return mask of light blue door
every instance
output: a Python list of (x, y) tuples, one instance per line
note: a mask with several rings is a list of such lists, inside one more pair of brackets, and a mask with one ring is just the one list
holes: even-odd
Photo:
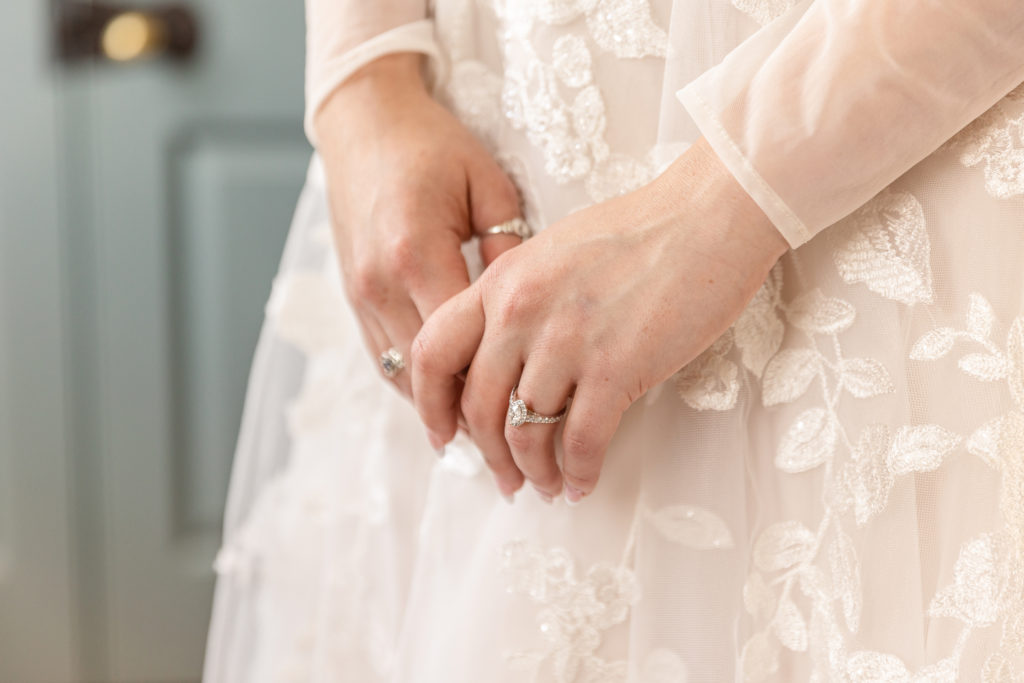
[[(8, 409), (7, 421), (35, 420), (42, 427), (0, 443), (0, 497), (32, 480), (44, 489), (0, 505), (0, 681), (158, 682), (198, 680), (214, 579), (211, 571), (247, 373), (269, 287), (310, 154), (301, 132), (303, 30), (302, 3), (194, 0), (180, 7), (194, 18), (198, 39), (192, 56), (177, 60), (160, 57), (118, 65), (98, 56), (61, 64), (49, 55), (54, 21), (70, 8), (57, 0), (50, 16), (37, 0), (6, 0), (0, 10), (0, 25), (18, 17), (27, 68), (20, 83), (46, 101), (35, 108), (37, 133), (4, 136), (19, 152), (0, 157), (5, 176), (36, 172), (22, 188), (38, 199), (19, 197), (15, 208), (0, 207), (5, 221), (32, 225), (41, 216), (45, 230), (39, 235), (9, 233), (24, 254), (44, 254), (46, 284), (35, 292), (21, 286), (33, 274), (24, 262), (0, 276), (0, 284), (19, 282), (3, 295), (10, 311), (0, 323), (23, 325), (26, 310), (47, 306), (36, 340), (24, 335), (7, 343), (5, 389), (0, 392), (0, 406), (22, 406), (24, 385), (36, 385), (30, 400), (54, 406), (51, 416)], [(35, 591), (37, 614), (11, 596), (27, 594), (3, 573), (4, 557), (19, 551), (9, 539), (34, 538), (53, 547), (32, 565), (51, 574)], [(14, 622), (40, 620), (33, 652), (6, 650), (6, 632), (25, 633)], [(33, 374), (20, 364), (25, 360), (56, 363), (56, 370)], [(46, 162), (23, 170), (9, 168), (15, 158), (34, 158), (37, 152)], [(104, 5), (80, 3), (70, 9), (102, 12)], [(141, 3), (128, 9), (162, 11), (162, 5)], [(57, 521), (33, 519), (36, 506)], [(52, 644), (39, 639), (50, 625)]]

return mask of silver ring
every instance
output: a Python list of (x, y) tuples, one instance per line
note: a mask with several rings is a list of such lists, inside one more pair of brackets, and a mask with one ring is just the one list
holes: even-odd
[(508, 234), (517, 236), (524, 240), (528, 239), (533, 236), (533, 232), (528, 223), (522, 217), (517, 217), (491, 227), (484, 231), (484, 235)]
[(389, 378), (394, 378), (405, 366), (404, 356), (395, 348), (391, 347), (379, 356), (379, 363), (384, 374)]
[(510, 395), (508, 411), (507, 416), (508, 424), (514, 427), (518, 427), (525, 423), (531, 423), (550, 424), (559, 422), (564, 418), (567, 412), (567, 408), (564, 408), (559, 414), (551, 416), (541, 415), (529, 409), (524, 401), (517, 397), (517, 387), (514, 387)]

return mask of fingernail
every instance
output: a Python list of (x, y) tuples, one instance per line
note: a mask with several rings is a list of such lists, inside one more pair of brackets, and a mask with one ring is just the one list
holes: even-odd
[(575, 506), (580, 503), (584, 495), (582, 491), (566, 484), (565, 487), (565, 500), (569, 506)]
[(534, 487), (534, 489), (540, 499), (547, 504), (552, 504), (554, 498), (549, 494), (543, 491), (538, 488)]
[(443, 458), (444, 457), (446, 452), (446, 448), (442, 446), (441, 448), (437, 448), (435, 449), (436, 453), (439, 458)]
[(514, 504), (514, 498), (513, 494), (501, 494), (503, 499), (506, 503), (510, 505)]
[(432, 430), (427, 430), (428, 441), (435, 450), (436, 451), (443, 451), (445, 444), (444, 440)]

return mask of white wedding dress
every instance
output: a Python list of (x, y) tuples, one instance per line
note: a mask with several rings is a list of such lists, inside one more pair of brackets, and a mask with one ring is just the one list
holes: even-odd
[(629, 410), (612, 444), (598, 490), (576, 507), (544, 503), (524, 489), (511, 507), (501, 500), (472, 443), (461, 437), (436, 458), (412, 409), (381, 380), (345, 302), (332, 249), (322, 170), (314, 158), (271, 297), (251, 380), (230, 494), (205, 674), (207, 683), (320, 682), (396, 683), (834, 681), (1024, 681), (1024, 88), (1024, 5), (1017, 0), (814, 0), (436, 0), (310, 0), (309, 112), (357, 67), (388, 51), (413, 50), (429, 54), (435, 92), (489, 147), (520, 188), (528, 221), (540, 230), (574, 210), (645, 184), (701, 134), (792, 245), (734, 326), (707, 351)]

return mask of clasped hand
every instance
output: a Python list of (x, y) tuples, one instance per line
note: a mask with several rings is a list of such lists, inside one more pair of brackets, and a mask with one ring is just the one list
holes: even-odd
[[(451, 441), (460, 425), (480, 448), (502, 494), (509, 498), (527, 479), (546, 501), (563, 491), (571, 503), (594, 491), (605, 454), (625, 411), (649, 389), (662, 382), (707, 348), (738, 316), (788, 245), (701, 138), (653, 182), (631, 193), (565, 217), (522, 245), (514, 235), (483, 235), (489, 227), (519, 215), (518, 193), (494, 160), (450, 113), (431, 99), (420, 81), (418, 55), (396, 55), (379, 60), (334, 95), (315, 120), (327, 174), (337, 250), (347, 291), (373, 358), (392, 346), (411, 361), (392, 381), (413, 401), (435, 449)], [(534, 412), (555, 415), (569, 402), (564, 423), (512, 425), (505, 421), (512, 387)], [(475, 234), (480, 235), (485, 272), (471, 285), (459, 245)], [(554, 452), (559, 433), (564, 451), (560, 467)]]
[[(569, 215), (530, 240), (496, 258), (476, 282), (441, 306), (424, 324), (412, 346), (412, 388), (415, 405), (435, 448), (454, 437), (460, 414), (494, 474), (501, 493), (510, 497), (527, 479), (546, 500), (564, 491), (568, 502), (577, 502), (596, 487), (604, 456), (626, 408), (702, 352), (733, 323), (788, 245), (702, 140), (689, 149), (658, 179), (634, 192)], [(564, 424), (509, 424), (506, 414), (512, 387), (534, 412), (556, 415), (572, 397)], [(555, 442), (560, 429), (563, 450), (561, 468), (555, 460)]]

